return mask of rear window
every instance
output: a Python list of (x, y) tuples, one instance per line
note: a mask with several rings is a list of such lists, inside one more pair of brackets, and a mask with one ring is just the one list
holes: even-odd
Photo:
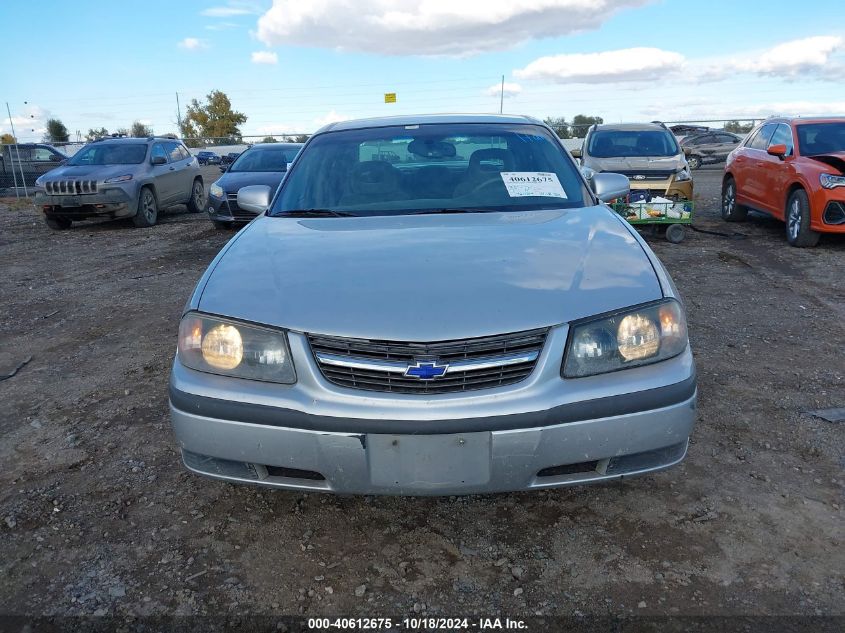
[(242, 153), (234, 162), (228, 172), (275, 172), (286, 171), (288, 163), (292, 163), (299, 149), (289, 148), (253, 148)]
[(845, 122), (801, 124), (796, 126), (799, 147), (801, 155), (808, 156), (845, 151)]
[(131, 143), (120, 144), (110, 143), (108, 144), (91, 144), (83, 148), (70, 159), (67, 164), (72, 165), (107, 165), (130, 164), (139, 164), (144, 161), (147, 150), (147, 144)]
[(680, 153), (675, 137), (668, 130), (604, 130), (598, 129), (591, 134), (588, 143), (587, 152), (589, 156), (600, 158), (623, 157), (667, 156), (674, 156)]
[(355, 215), (398, 215), (442, 210), (513, 211), (584, 206), (589, 195), (575, 166), (556, 139), (542, 126), (510, 124), (429, 124), (331, 132), (315, 136), (305, 148), (285, 180), (270, 215), (283, 215), (287, 212), (318, 209), (337, 211)]

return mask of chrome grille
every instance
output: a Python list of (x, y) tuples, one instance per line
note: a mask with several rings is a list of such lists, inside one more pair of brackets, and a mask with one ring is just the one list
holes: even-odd
[(74, 195), (93, 194), (97, 193), (97, 180), (92, 180), (63, 179), (45, 182), (45, 191), (51, 195)]
[(232, 216), (236, 220), (243, 220), (247, 221), (251, 220), (257, 216), (257, 214), (240, 208), (237, 203), (237, 193), (227, 193), (227, 203)]
[[(435, 394), (467, 391), (490, 388), (517, 383), (528, 377), (535, 367), (545, 341), (547, 328), (509, 334), (478, 338), (427, 343), (416, 343), (333, 337), (309, 334), (308, 340), (322, 375), (331, 383), (347, 388), (386, 392), (416, 394)], [(405, 375), (406, 369), (424, 361), (435, 361), (440, 366), (449, 365), (447, 372), (441, 377), (425, 380)]]

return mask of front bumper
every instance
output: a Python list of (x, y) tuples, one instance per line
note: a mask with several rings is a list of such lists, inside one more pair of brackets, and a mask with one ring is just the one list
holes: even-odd
[(426, 397), (356, 391), (331, 385), (320, 375), (303, 334), (291, 333), (289, 338), (298, 378), (297, 385), (285, 386), (220, 377), (189, 370), (176, 360), (171, 377), (171, 420), (186, 466), (192, 471), (218, 479), (281, 488), (360, 494), (446, 495), (537, 489), (594, 482), (653, 472), (681, 462), (694, 424), (696, 399), (694, 366), (690, 352), (658, 364), (588, 378), (561, 380), (559, 370), (567, 327), (552, 328), (534, 373), (522, 383), (494, 389)]
[(235, 201), (224, 198), (220, 198), (209, 195), (208, 200), (207, 212), (210, 219), (217, 222), (234, 223), (248, 223), (257, 216), (257, 214), (240, 209)]
[(137, 196), (134, 196), (119, 188), (108, 188), (94, 194), (70, 195), (50, 195), (42, 190), (37, 191), (35, 195), (35, 205), (41, 208), (47, 216), (60, 216), (75, 219), (80, 219), (92, 217), (130, 217), (135, 215), (137, 211)]

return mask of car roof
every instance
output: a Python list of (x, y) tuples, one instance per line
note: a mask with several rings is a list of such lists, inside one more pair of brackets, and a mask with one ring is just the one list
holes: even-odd
[(253, 149), (260, 148), (258, 149), (277, 148), (300, 148), (305, 144), (301, 143), (283, 142), (278, 142), (272, 143), (256, 143), (251, 145), (249, 149)]
[(661, 130), (668, 131), (666, 127), (660, 124), (654, 123), (625, 123), (605, 124), (604, 123), (595, 125), (595, 129), (608, 130), (631, 131), (638, 131)]
[(775, 122), (778, 123), (796, 124), (811, 123), (840, 123), (845, 122), (845, 116), (804, 117), (797, 116), (795, 117), (774, 117), (764, 120), (762, 124)]
[(426, 114), (424, 115), (403, 115), (367, 118), (331, 123), (318, 130), (315, 134), (331, 131), (341, 131), (396, 126), (461, 123), (514, 124), (544, 124), (535, 118), (521, 115), (471, 114)]

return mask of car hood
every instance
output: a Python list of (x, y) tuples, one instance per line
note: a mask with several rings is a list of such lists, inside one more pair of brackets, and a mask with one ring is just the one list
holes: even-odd
[(611, 172), (619, 170), (624, 171), (635, 171), (640, 170), (644, 171), (653, 170), (665, 171), (672, 170), (678, 171), (686, 165), (685, 160), (679, 155), (668, 157), (616, 157), (604, 158), (588, 157), (585, 161), (585, 165), (597, 171)]
[(65, 165), (49, 171), (44, 177), (45, 180), (68, 179), (80, 179), (84, 178), (96, 180), (102, 180), (127, 174), (135, 174), (140, 166), (135, 164), (133, 165), (85, 165), (75, 166)]
[(261, 216), (233, 240), (208, 278), (197, 307), (204, 312), (301, 331), (340, 336), (423, 342), (482, 336), (549, 326), (660, 298), (663, 294), (650, 260), (625, 223), (605, 206), (580, 209), (501, 213), (350, 218), (298, 219)]
[(274, 191), (281, 181), (286, 172), (226, 172), (217, 180), (217, 184), (224, 189), (225, 193), (236, 193), (240, 188), (251, 185), (265, 185), (271, 187), (271, 191)]

